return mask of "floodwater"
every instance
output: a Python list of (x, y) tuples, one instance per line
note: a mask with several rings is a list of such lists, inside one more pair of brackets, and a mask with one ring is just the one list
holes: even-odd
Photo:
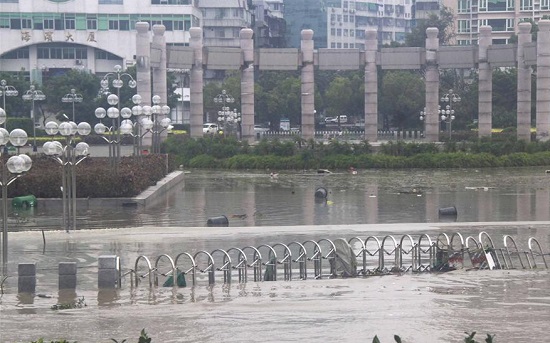
[[(279, 172), (277, 178), (271, 178), (269, 172), (217, 171), (192, 170), (186, 173), (184, 180), (155, 205), (145, 209), (128, 207), (94, 208), (77, 208), (77, 229), (136, 227), (141, 226), (166, 227), (172, 226), (187, 227), (206, 226), (207, 219), (224, 215), (228, 217), (230, 226), (323, 225), (369, 224), (384, 223), (428, 223), (444, 221), (473, 222), (550, 220), (550, 174), (546, 174), (543, 166), (528, 168), (428, 170), (360, 170), (356, 176), (347, 173), (319, 174), (312, 172)], [(9, 230), (58, 229), (62, 227), (60, 209), (54, 211), (39, 204), (38, 208), (11, 213)], [(439, 218), (439, 208), (456, 207), (458, 214), (456, 218)], [(326, 202), (315, 201), (314, 193), (320, 187), (326, 188), (328, 194)]]
[[(205, 273), (199, 273), (197, 286), (184, 288), (149, 287), (146, 276), (136, 287), (127, 275), (120, 290), (97, 291), (97, 256), (119, 254), (124, 272), (133, 268), (138, 255), (146, 256), (152, 261), (162, 254), (174, 256), (182, 252), (197, 252), (309, 240), (393, 235), (398, 240), (407, 233), (417, 238), (422, 232), (434, 237), (443, 232), (476, 237), (482, 231), (489, 233), (497, 246), (502, 246), (502, 235), (513, 236), (522, 252), (526, 250), (528, 237), (536, 237), (547, 254), (550, 246), (549, 185), (544, 170), (522, 169), (509, 170), (397, 171), (360, 171), (359, 175), (335, 174), (320, 176), (314, 173), (280, 174), (276, 180), (265, 173), (213, 172), (193, 171), (156, 206), (146, 209), (103, 209), (101, 215), (91, 211), (79, 214), (79, 230), (68, 233), (55, 229), (54, 215), (37, 213), (14, 232), (10, 232), (9, 273), (0, 302), (0, 342), (29, 342), (44, 336), (47, 341), (60, 338), (81, 342), (137, 341), (141, 329), (145, 329), (154, 342), (371, 342), (375, 334), (384, 342), (394, 342), (393, 335), (399, 334), (404, 342), (463, 342), (466, 332), (477, 331), (477, 341), (483, 341), (488, 333), (496, 335), (496, 342), (548, 342), (547, 329), (550, 318), (550, 274), (548, 269), (478, 270), (462, 269), (445, 273), (403, 273), (399, 275), (372, 276), (349, 279), (333, 279), (256, 282), (238, 283), (234, 271), (232, 284), (224, 284), (221, 272), (216, 272), (216, 284), (209, 287)], [(16, 270), (18, 262), (37, 262), (37, 295), (17, 294)], [(78, 285), (75, 291), (58, 291), (57, 264), (69, 261), (78, 262)], [(206, 219), (223, 214), (229, 217), (230, 227), (205, 227)], [(72, 302), (82, 298), (86, 307), (52, 311), (52, 305)], [(438, 208), (456, 206), (458, 213), (456, 220), (438, 217)], [(328, 192), (327, 202), (315, 202), (314, 191), (323, 186)], [(24, 230), (33, 220), (51, 231)]]

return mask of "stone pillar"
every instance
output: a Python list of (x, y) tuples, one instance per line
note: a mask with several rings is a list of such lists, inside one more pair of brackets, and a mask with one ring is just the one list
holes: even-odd
[(58, 270), (59, 278), (58, 280), (59, 290), (73, 289), (72, 290), (76, 289), (77, 279), (77, 266), (76, 262), (60, 262), (58, 266)]
[[(153, 25), (153, 40), (152, 42), (156, 49), (160, 49), (160, 65), (153, 69), (153, 87), (155, 95), (160, 96), (161, 101), (159, 105), (161, 106), (166, 105), (168, 96), (167, 91), (167, 62), (166, 39), (164, 35), (166, 29), (164, 25)], [(165, 140), (168, 134), (167, 130), (163, 130), (157, 123), (155, 130), (162, 130), (161, 133), (154, 139), (153, 146), (158, 145), (160, 148), (160, 142)], [(163, 114), (159, 114), (156, 118), (157, 122), (158, 123), (167, 116)], [(159, 138), (161, 141), (156, 142)]]
[(550, 20), (545, 19), (538, 21), (539, 32), (537, 38), (537, 60), (536, 105), (536, 139), (542, 141), (548, 141), (550, 132)]
[(203, 104), (203, 56), (202, 52), (203, 46), (202, 33), (202, 29), (198, 27), (193, 27), (189, 29), (190, 35), (190, 46), (194, 51), (194, 62), (190, 74), (190, 135), (195, 138), (200, 137), (203, 135), (202, 131), (204, 111)]
[(241, 139), (251, 143), (255, 141), (254, 124), (254, 55), (253, 30), (248, 28), (240, 30), (240, 45), (243, 56), (243, 63), (241, 73), (241, 135)]
[(438, 111), (439, 101), (439, 71), (437, 63), (437, 54), (439, 46), (438, 33), (439, 32), (438, 28), (432, 27), (426, 29), (427, 38), (426, 41), (426, 93), (425, 98), (426, 115), (424, 120), (425, 126), (426, 140), (430, 142), (435, 142), (439, 140), (439, 115)]
[(141, 106), (147, 105), (151, 105), (151, 78), (150, 59), (151, 53), (149, 31), (149, 23), (145, 22), (137, 22), (136, 25), (137, 34), (136, 43), (136, 63), (137, 93), (141, 95), (142, 99)]
[(301, 30), (301, 54), (302, 58), (301, 81), (301, 101), (302, 119), (301, 126), (302, 138), (306, 140), (313, 139), (315, 134), (314, 101), (314, 50), (313, 31), (309, 29)]
[(98, 288), (104, 288), (109, 289), (120, 288), (120, 276), (121, 271), (120, 266), (120, 260), (119, 256), (115, 255), (105, 255), (99, 256), (98, 263)]
[(36, 263), (20, 263), (18, 266), (18, 293), (35, 293), (36, 285)]
[(532, 38), (530, 33), (531, 27), (531, 23), (523, 22), (519, 24), (517, 52), (517, 139), (529, 142), (531, 136), (530, 132), (531, 124), (531, 76), (532, 70), (530, 66), (524, 63), (524, 45), (531, 42)]
[(365, 92), (365, 111), (364, 115), (365, 125), (365, 132), (364, 139), (370, 142), (377, 142), (378, 122), (378, 80), (376, 60), (376, 55), (378, 50), (377, 31), (373, 29), (368, 29), (365, 33), (366, 38), (365, 43), (365, 68), (364, 72)]
[(153, 44), (156, 48), (160, 48), (161, 55), (160, 60), (160, 64), (158, 68), (153, 68), (153, 87), (155, 95), (159, 95), (161, 98), (161, 105), (167, 105), (167, 63), (166, 44), (166, 40), (164, 35), (165, 31), (165, 25), (153, 25)]
[(478, 137), (490, 137), (492, 132), (492, 69), (488, 61), (487, 51), (492, 41), (492, 28), (489, 26), (480, 26), (479, 47), (479, 58), (478, 62), (479, 76), (478, 103)]

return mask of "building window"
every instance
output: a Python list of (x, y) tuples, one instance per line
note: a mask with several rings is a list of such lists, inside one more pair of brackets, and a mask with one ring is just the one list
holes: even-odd
[(119, 24), (118, 20), (109, 20), (109, 30), (119, 30)]
[(90, 30), (97, 30), (97, 18), (94, 16), (88, 16), (87, 19), (87, 29)]
[(44, 19), (43, 24), (43, 29), (51, 29), (51, 30), (55, 29), (54, 19)]
[(470, 31), (470, 21), (468, 20), (458, 20), (458, 32), (461, 33), (469, 33)]
[(541, 0), (541, 10), (546, 10), (550, 9), (550, 1), (548, 0)]
[(130, 29), (130, 21), (128, 20), (119, 20), (119, 30), (124, 31), (129, 31)]
[(180, 31), (184, 30), (184, 22), (182, 21), (174, 21), (173, 24), (174, 30), (176, 30)]
[(335, 28), (331, 28), (331, 35), (334, 36), (336, 35), (336, 29)]
[(470, 45), (470, 41), (468, 40), (464, 40), (458, 39), (460, 40), (457, 40), (458, 45), (462, 46), (466, 45)]
[(531, 0), (521, 0), (520, 9), (522, 11), (528, 10), (532, 10), (533, 8), (533, 1)]
[(488, 11), (506, 11), (507, 7), (507, 1), (509, 0), (493, 0), (488, 2)]
[(470, 11), (470, 0), (459, 0), (458, 5), (458, 13), (469, 13)]
[(71, 17), (67, 16), (65, 18), (65, 28), (69, 30), (73, 30), (76, 28), (76, 24), (75, 17)]
[(515, 31), (515, 20), (513, 19), (506, 19), (506, 31), (513, 32)]
[(508, 31), (506, 30), (507, 20), (505, 19), (488, 19), (487, 22), (488, 25), (492, 27), (492, 31), (495, 32), (499, 32)]
[(487, 0), (479, 0), (479, 11), (487, 11)]
[(214, 32), (216, 38), (225, 38), (225, 30), (222, 28), (216, 28)]

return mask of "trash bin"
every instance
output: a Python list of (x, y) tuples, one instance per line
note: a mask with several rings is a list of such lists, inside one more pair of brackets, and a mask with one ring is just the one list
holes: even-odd
[(315, 194), (315, 198), (318, 199), (326, 199), (327, 197), (328, 192), (327, 191), (324, 187), (320, 187), (316, 189)]
[(229, 222), (227, 217), (225, 215), (221, 215), (223, 216), (213, 217), (208, 219), (207, 222), (207, 226), (212, 227), (216, 227), (214, 226), (221, 227), (225, 227), (229, 226)]
[(13, 207), (24, 208), (35, 207), (37, 201), (35, 196), (33, 195), (28, 195), (24, 196), (14, 197), (12, 200), (12, 205)]
[(457, 210), (455, 206), (451, 206), (453, 207), (448, 207), (440, 208), (439, 211), (439, 216), (457, 216)]

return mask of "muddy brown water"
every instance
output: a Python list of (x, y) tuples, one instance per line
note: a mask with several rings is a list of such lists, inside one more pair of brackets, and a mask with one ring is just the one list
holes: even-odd
[[(57, 229), (59, 219), (53, 214), (34, 213), (14, 232), (10, 232), (10, 273), (17, 270), (17, 262), (36, 262), (38, 275), (36, 295), (17, 294), (17, 278), (12, 275), (6, 280), (0, 303), (0, 342), (28, 342), (40, 338), (87, 342), (137, 341), (141, 329), (145, 329), (154, 342), (370, 342), (375, 334), (384, 342), (393, 342), (393, 335), (398, 334), (407, 342), (462, 342), (466, 332), (477, 331), (476, 339), (482, 341), (487, 333), (496, 334), (496, 342), (547, 342), (547, 326), (550, 321), (550, 275), (547, 269), (481, 270), (458, 270), (450, 272), (372, 276), (364, 278), (279, 281), (223, 284), (218, 273), (215, 286), (208, 286), (204, 275), (200, 275), (197, 286), (184, 288), (150, 288), (145, 279), (133, 288), (126, 276), (121, 289), (113, 291), (97, 290), (97, 257), (106, 254), (120, 254), (124, 269), (132, 268), (137, 256), (144, 255), (152, 259), (163, 253), (174, 255), (183, 251), (193, 252), (324, 238), (377, 236), (427, 233), (434, 236), (441, 232), (476, 236), (481, 231), (487, 231), (500, 246), (503, 234), (512, 235), (525, 250), (527, 237), (536, 237), (547, 253), (550, 245), (550, 212), (548, 179), (543, 170), (519, 169), (510, 170), (396, 171), (360, 171), (359, 175), (339, 174), (320, 176), (313, 173), (280, 174), (276, 180), (263, 173), (192, 172), (155, 207), (141, 211), (134, 209), (106, 209), (100, 214), (93, 212), (79, 212), (79, 230), (67, 234)], [(76, 261), (78, 265), (78, 285), (74, 292), (57, 290), (57, 264), (64, 261)], [(205, 226), (207, 218), (222, 214), (230, 217), (230, 228), (209, 228)], [(456, 221), (438, 217), (437, 209), (455, 205), (459, 211)], [(52, 305), (71, 302), (82, 298), (86, 307), (52, 311)], [(329, 193), (327, 202), (316, 202), (313, 195), (317, 187), (326, 187)], [(40, 233), (34, 228), (47, 227), (45, 247)]]

